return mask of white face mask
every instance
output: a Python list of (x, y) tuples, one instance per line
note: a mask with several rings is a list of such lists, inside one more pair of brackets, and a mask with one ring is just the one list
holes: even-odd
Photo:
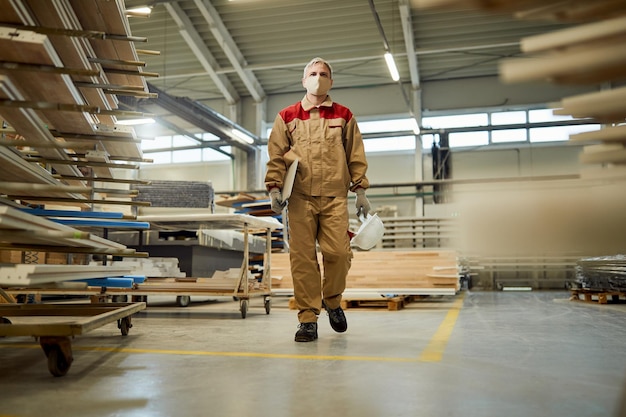
[(326, 77), (322, 77), (318, 75), (313, 76), (306, 77), (305, 83), (305, 87), (308, 93), (318, 96), (327, 94), (331, 87), (331, 80)]

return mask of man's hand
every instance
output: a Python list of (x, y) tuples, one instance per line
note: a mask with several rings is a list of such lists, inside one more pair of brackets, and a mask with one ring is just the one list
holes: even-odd
[(272, 188), (269, 193), (271, 200), (271, 209), (276, 213), (281, 213), (286, 205), (286, 202), (283, 201), (282, 194), (281, 190), (278, 188)]
[(371, 208), (369, 201), (365, 195), (365, 189), (359, 187), (356, 191), (356, 199), (357, 217), (362, 216), (367, 217), (368, 214)]

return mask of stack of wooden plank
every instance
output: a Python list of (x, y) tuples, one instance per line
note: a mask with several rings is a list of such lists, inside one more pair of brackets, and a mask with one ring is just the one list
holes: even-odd
[(83, 248), (93, 253), (99, 253), (123, 255), (132, 255), (137, 252), (133, 249), (129, 249), (124, 245), (105, 239), (97, 235), (79, 230), (72, 227), (7, 206), (0, 206), (0, 247), (7, 249), (15, 249), (21, 247), (18, 245), (25, 245), (34, 250), (40, 246), (55, 247), (68, 247), (77, 249)]
[[(134, 113), (118, 109), (118, 95), (151, 97), (144, 77), (150, 74), (143, 71), (133, 42), (140, 40), (131, 36), (123, 0), (58, 0), (52, 1), (16, 0), (0, 2), (0, 120), (8, 126), (2, 133), (0, 160), (6, 168), (0, 171), (0, 180), (5, 183), (5, 191), (12, 199), (37, 203), (50, 202), (79, 205), (89, 203), (83, 196), (93, 194), (95, 177), (112, 183), (120, 169), (137, 169), (139, 165), (126, 163), (142, 161), (142, 154), (133, 128), (116, 124), (118, 116), (139, 116)], [(108, 200), (107, 194), (98, 191), (96, 200)], [(37, 187), (31, 185), (57, 185), (57, 189)], [(43, 164), (53, 168), (55, 173), (42, 169)], [(63, 189), (62, 184), (74, 186), (79, 189)], [(7, 184), (19, 187), (18, 191), (8, 188)]]
[(117, 268), (109, 266), (77, 265), (34, 265), (20, 264), (0, 267), (0, 286), (27, 286), (31, 285), (35, 286), (47, 283), (92, 278), (98, 278), (121, 277), (130, 273), (130, 268)]
[[(412, 250), (410, 251), (381, 251), (355, 252), (350, 271), (347, 278), (347, 288), (345, 294), (354, 297), (367, 294), (398, 295), (416, 295), (447, 294), (452, 295), (460, 290), (460, 280), (457, 253), (451, 250), (430, 250), (420, 251)], [(293, 286), (288, 253), (274, 253), (271, 258), (271, 265), (272, 287), (273, 292), (287, 294), (293, 292)], [(318, 258), (323, 272), (322, 256), (318, 253)]]
[[(123, 267), (130, 269), (134, 275), (142, 275), (148, 278), (164, 277), (167, 278), (181, 278), (187, 275), (179, 269), (179, 262), (178, 258), (166, 257), (150, 257), (142, 259), (131, 258), (120, 261), (114, 261), (110, 262), (110, 266)], [(91, 265), (96, 265), (96, 263), (92, 261)]]

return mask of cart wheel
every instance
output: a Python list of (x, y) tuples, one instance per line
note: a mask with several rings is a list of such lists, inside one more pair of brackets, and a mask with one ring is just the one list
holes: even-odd
[(71, 365), (71, 362), (67, 360), (60, 347), (61, 346), (53, 346), (50, 350), (47, 357), (48, 361), (48, 368), (51, 374), (56, 377), (60, 377), (66, 375)]
[(113, 296), (112, 297), (112, 302), (117, 303), (123, 303), (127, 302), (128, 298), (128, 296), (126, 295), (115, 295)]
[(190, 296), (177, 296), (176, 301), (177, 305), (180, 307), (185, 307), (189, 306), (190, 302)]
[(245, 319), (247, 314), (248, 306), (248, 301), (246, 300), (241, 300), (240, 307), (240, 308), (242, 319)]
[(69, 337), (42, 336), (40, 339), (40, 344), (47, 358), (49, 372), (56, 377), (60, 377), (66, 375), (73, 361), (73, 357), (71, 347), (71, 342)]
[(267, 314), (269, 315), (271, 310), (271, 298), (267, 297), (264, 300), (264, 305), (266, 313)]
[[(9, 318), (4, 317), (0, 317), (0, 324), (12, 324), (12, 323)], [(0, 338), (4, 338), (6, 336), (0, 336)]]
[(122, 336), (127, 336), (129, 333), (129, 331), (132, 326), (131, 320), (131, 316), (127, 316), (122, 318), (118, 320), (118, 328), (120, 329)]

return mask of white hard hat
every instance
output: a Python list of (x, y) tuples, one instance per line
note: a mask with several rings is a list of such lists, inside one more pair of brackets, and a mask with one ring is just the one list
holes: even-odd
[(374, 247), (382, 238), (384, 234), (384, 226), (382, 220), (375, 213), (365, 218), (362, 215), (359, 217), (362, 223), (355, 235), (350, 242), (362, 250), (368, 250)]

